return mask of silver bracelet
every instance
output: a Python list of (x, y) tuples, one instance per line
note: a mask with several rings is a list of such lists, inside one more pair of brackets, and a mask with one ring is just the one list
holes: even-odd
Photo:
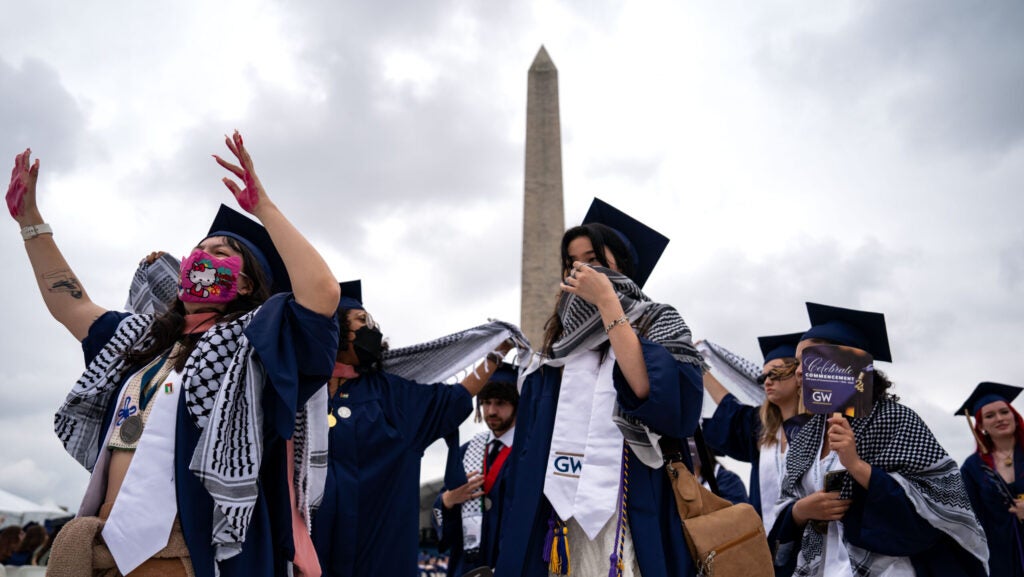
[(617, 326), (626, 324), (630, 323), (628, 318), (625, 314), (620, 317), (609, 323), (605, 328), (605, 332), (608, 333)]
[(51, 226), (47, 222), (34, 225), (29, 225), (21, 228), (21, 234), (24, 241), (30, 240), (42, 234), (53, 234)]

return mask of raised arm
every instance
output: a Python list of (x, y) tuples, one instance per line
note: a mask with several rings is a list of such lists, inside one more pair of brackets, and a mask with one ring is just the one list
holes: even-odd
[(512, 349), (513, 345), (512, 340), (506, 340), (499, 345), (496, 350), (489, 353), (483, 362), (477, 366), (475, 370), (465, 377), (461, 383), (470, 395), (475, 397), (481, 390), (501, 364), (506, 354)]
[(228, 147), (241, 166), (234, 165), (215, 155), (216, 162), (242, 180), (244, 188), (226, 176), (222, 181), (233, 194), (242, 209), (254, 215), (265, 227), (285, 265), (292, 283), (295, 300), (304, 307), (325, 316), (333, 315), (339, 302), (340, 290), (336, 279), (319, 253), (283, 214), (269, 198), (254, 170), (251, 157), (245, 147), (241, 136), (236, 130), (232, 137), (225, 140)]
[(72, 335), (80, 341), (86, 337), (90, 326), (106, 310), (91, 301), (81, 283), (68, 264), (54, 241), (49, 225), (45, 224), (36, 202), (36, 186), (40, 164), (39, 159), (30, 164), (31, 149), (27, 149), (17, 156), (6, 196), (7, 204), (11, 215), (21, 227), (26, 249), (40, 292), (47, 307), (53, 317), (67, 328)]
[(707, 390), (715, 403), (719, 405), (724, 397), (730, 393), (709, 371), (704, 373), (703, 378), (703, 383), (705, 390)]

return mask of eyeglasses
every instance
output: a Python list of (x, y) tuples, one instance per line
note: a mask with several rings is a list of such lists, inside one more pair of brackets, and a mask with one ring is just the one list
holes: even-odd
[(758, 385), (763, 386), (769, 378), (775, 381), (779, 381), (787, 379), (795, 375), (797, 364), (774, 368), (759, 376), (756, 381)]

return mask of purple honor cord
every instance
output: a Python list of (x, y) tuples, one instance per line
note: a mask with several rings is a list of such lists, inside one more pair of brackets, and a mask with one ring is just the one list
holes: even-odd
[(620, 470), (620, 480), (617, 500), (619, 504), (619, 511), (616, 528), (615, 548), (612, 553), (609, 559), (610, 563), (609, 577), (618, 577), (622, 575), (623, 563), (622, 557), (624, 552), (624, 531), (627, 520), (626, 503), (628, 495), (628, 445), (623, 440), (623, 453), (622, 464)]

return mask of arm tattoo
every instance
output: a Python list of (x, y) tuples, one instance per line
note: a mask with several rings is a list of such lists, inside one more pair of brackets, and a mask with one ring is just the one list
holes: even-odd
[(81, 299), (84, 293), (79, 282), (67, 268), (43, 274), (44, 283), (48, 286), (48, 291), (52, 293), (69, 293), (74, 299)]

